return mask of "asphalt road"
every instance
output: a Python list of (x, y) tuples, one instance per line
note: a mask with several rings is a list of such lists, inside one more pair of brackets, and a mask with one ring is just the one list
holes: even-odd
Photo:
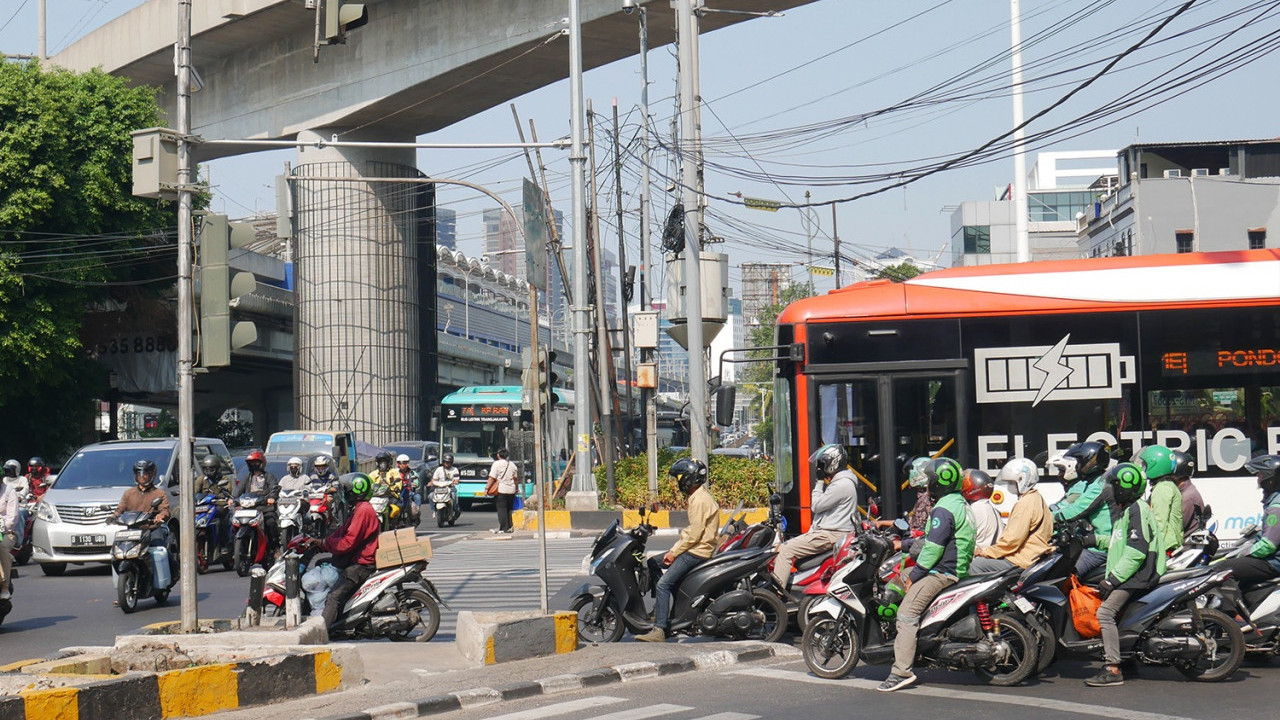
[[(113, 605), (116, 595), (108, 565), (69, 566), (64, 576), (46, 577), (35, 562), (18, 568), (12, 611), (0, 625), (0, 664), (50, 655), (67, 646), (112, 645), (116, 635), (134, 631), (146, 624), (180, 620), (180, 591), (176, 587), (165, 605), (158, 605), (150, 598), (140, 599), (137, 611), (127, 615)], [(233, 618), (242, 614), (247, 600), (249, 580), (223, 570), (217, 564), (208, 574), (197, 577), (198, 613), (201, 618)], [(424, 515), (419, 531), (442, 545), (474, 533), (484, 533), (498, 525), (492, 504), (477, 504), (473, 511), (463, 513), (453, 528), (437, 530), (433, 515)]]
[(921, 685), (894, 693), (880, 693), (873, 690), (888, 673), (888, 667), (856, 667), (846, 680), (826, 681), (809, 674), (801, 660), (776, 664), (736, 666), (723, 671), (684, 674), (514, 702), (448, 714), (448, 720), (637, 720), (659, 716), (673, 720), (752, 720), (756, 718), (828, 718), (841, 717), (904, 718), (917, 717), (1015, 720), (1080, 720), (1087, 718), (1133, 720), (1225, 720), (1242, 717), (1271, 717), (1280, 684), (1280, 667), (1247, 666), (1230, 682), (1209, 685), (1188, 682), (1169, 669), (1145, 668), (1121, 687), (1093, 689), (1082, 685), (1082, 680), (1097, 671), (1095, 666), (1070, 662), (1041, 679), (1017, 688), (991, 688), (966, 673), (930, 670), (921, 672)]

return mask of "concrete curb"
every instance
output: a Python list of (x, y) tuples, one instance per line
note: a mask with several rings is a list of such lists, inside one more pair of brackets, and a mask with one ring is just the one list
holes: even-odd
[(498, 663), (573, 652), (578, 648), (577, 613), (569, 611), (549, 613), (519, 611), (511, 612), (482, 612), (462, 611), (458, 613), (455, 646), (463, 656), (476, 665), (492, 665)]
[(257, 658), (238, 662), (203, 665), (157, 673), (134, 672), (77, 686), (27, 690), (0, 699), (0, 719), (95, 718), (111, 717), (116, 720), (191, 717), (353, 687), (363, 680), (363, 667), (356, 651), (343, 648), (327, 648)]
[[(640, 521), (639, 512), (632, 510), (610, 511), (584, 511), (550, 510), (545, 513), (545, 527), (550, 538), (553, 531), (599, 531), (605, 529), (615, 520), (620, 520), (625, 528), (635, 527)], [(646, 522), (660, 529), (677, 529), (688, 524), (686, 511), (657, 511), (646, 516)], [(537, 530), (537, 511), (521, 510), (513, 512), (513, 525), (520, 530)], [(768, 518), (768, 508), (755, 508), (739, 511), (745, 514), (744, 521), (749, 524), (761, 522)], [(722, 525), (736, 513), (721, 509), (720, 524)]]
[(361, 712), (327, 716), (317, 720), (389, 720), (393, 718), (407, 718), (424, 717), (487, 705), (538, 696), (559, 694), (616, 683), (622, 683), (693, 671), (717, 669), (732, 665), (798, 654), (796, 649), (777, 644), (755, 643), (738, 649), (696, 653), (684, 658), (658, 662), (635, 662), (493, 688), (484, 687), (369, 708)]

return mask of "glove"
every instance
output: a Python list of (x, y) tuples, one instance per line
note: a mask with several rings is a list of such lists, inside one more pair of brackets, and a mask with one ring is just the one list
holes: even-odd
[(1106, 600), (1115, 588), (1114, 587), (1109, 580), (1103, 580), (1097, 588), (1097, 593), (1100, 599), (1104, 601)]

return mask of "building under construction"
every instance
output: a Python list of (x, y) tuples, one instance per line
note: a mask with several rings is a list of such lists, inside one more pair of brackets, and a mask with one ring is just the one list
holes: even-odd
[(760, 309), (779, 303), (782, 292), (792, 285), (791, 273), (793, 265), (786, 263), (768, 263), (755, 262), (741, 264), (742, 278), (742, 309), (743, 321), (747, 327), (757, 326)]

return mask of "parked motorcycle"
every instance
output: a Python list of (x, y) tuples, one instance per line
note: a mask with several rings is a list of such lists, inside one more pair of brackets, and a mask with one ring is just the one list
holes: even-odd
[[(220, 503), (218, 496), (212, 493), (206, 493), (196, 498), (195, 515), (196, 541), (196, 570), (198, 574), (205, 574), (214, 563), (221, 562), (227, 571), (234, 567), (234, 557), (232, 551), (232, 534), (227, 517), (228, 509), (225, 503)], [(219, 484), (228, 484), (226, 480)]]
[(266, 498), (252, 493), (244, 493), (236, 502), (236, 508), (232, 516), (234, 543), (233, 556), (236, 573), (241, 577), (247, 576), (252, 565), (262, 563), (266, 558), (269, 543), (265, 530), (264, 510), (266, 506)]
[[(969, 577), (939, 593), (920, 620), (914, 665), (971, 671), (985, 683), (1002, 687), (1023, 682), (1036, 668), (1037, 640), (1023, 623), (1000, 608), (1009, 593), (1009, 587), (1017, 577), (1011, 572)], [(903, 597), (899, 585), (885, 580), (894, 573), (882, 567), (894, 549), (890, 534), (871, 530), (854, 538), (855, 558), (837, 571), (827, 595), (813, 606), (801, 642), (802, 655), (810, 671), (820, 677), (834, 680), (845, 676), (860, 660), (869, 664), (891, 664), (893, 659), (897, 606)]]
[(280, 547), (286, 546), (290, 540), (300, 532), (303, 518), (303, 506), (306, 499), (307, 491), (303, 489), (280, 490), (276, 503), (277, 513), (277, 525), (280, 537)]
[(454, 495), (452, 480), (448, 478), (437, 478), (430, 482), (431, 492), (430, 501), (434, 508), (438, 527), (453, 526), (461, 513), (460, 505)]
[(156, 512), (162, 501), (160, 497), (153, 501), (150, 511), (122, 513), (115, 521), (125, 528), (116, 532), (111, 553), (112, 559), (111, 563), (117, 591), (117, 599), (120, 609), (127, 614), (135, 612), (139, 596), (151, 595), (159, 605), (167, 601), (174, 580), (167, 547), (151, 545)]
[[(777, 642), (787, 630), (787, 607), (767, 581), (767, 565), (776, 553), (766, 547), (727, 551), (714, 556), (686, 574), (673, 594), (669, 628), (670, 632), (695, 636), (704, 635)], [(575, 591), (571, 608), (578, 613), (578, 635), (586, 642), (618, 642), (628, 630), (635, 634), (647, 633), (654, 627), (643, 597), (654, 589), (661, 572), (658, 562), (645, 562), (645, 547), (655, 528), (645, 522), (643, 509), (638, 527), (625, 532), (617, 520), (597, 538), (590, 555), (585, 560), (591, 572), (604, 582), (603, 591), (586, 583)]]
[[(428, 642), (434, 637), (439, 627), (441, 606), (448, 608), (432, 582), (423, 575), (429, 561), (423, 560), (414, 563), (378, 570), (349, 598), (339, 616), (339, 622), (330, 633), (330, 639), (388, 639), (392, 641)], [(326, 556), (319, 556), (315, 538), (299, 535), (292, 539), (279, 560), (267, 572), (264, 594), (264, 609), (280, 614), (284, 613), (285, 559), (291, 555), (299, 558), (300, 574)], [(309, 614), (311, 609), (305, 595), (300, 593), (303, 615)]]

